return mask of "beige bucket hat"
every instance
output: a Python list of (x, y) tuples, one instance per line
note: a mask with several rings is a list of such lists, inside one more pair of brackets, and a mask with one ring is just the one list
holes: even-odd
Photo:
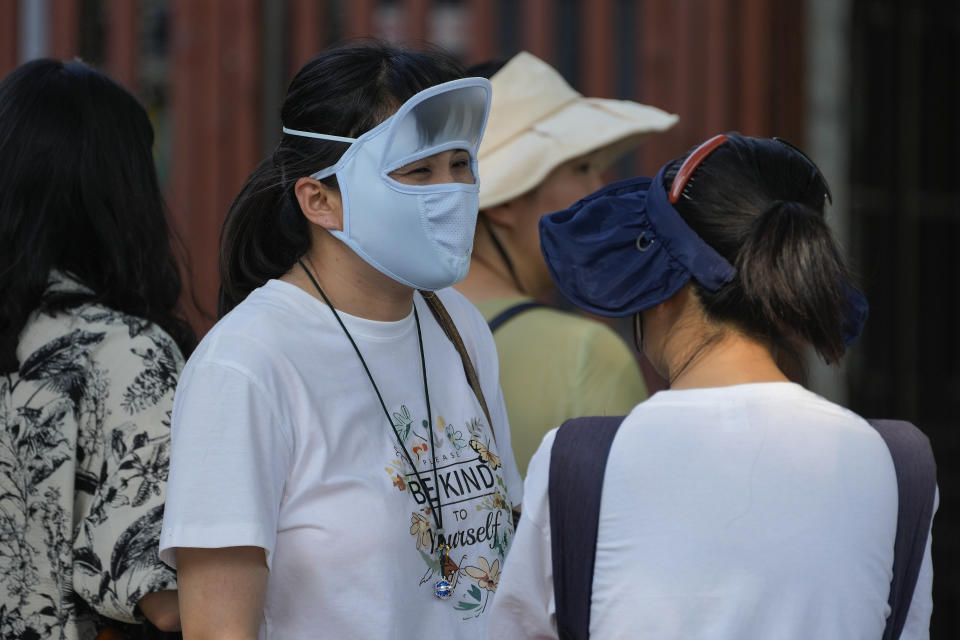
[(572, 88), (555, 69), (528, 52), (521, 52), (508, 61), (491, 79), (493, 94), (490, 115), (479, 151), (480, 210), (514, 199), (535, 188), (555, 168), (566, 161), (603, 149), (603, 161), (609, 163), (638, 144), (648, 134), (667, 130), (678, 121), (678, 116), (653, 107), (626, 100), (587, 98)]

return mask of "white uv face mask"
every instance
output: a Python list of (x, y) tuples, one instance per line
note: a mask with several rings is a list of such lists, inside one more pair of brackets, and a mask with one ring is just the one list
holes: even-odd
[[(477, 152), (489, 111), (491, 96), (490, 82), (482, 78), (466, 78), (445, 83), (424, 90), (405, 102), (395, 114), (358, 138), (347, 138), (283, 128), (287, 134), (353, 143), (337, 163), (312, 175), (317, 180), (335, 174), (340, 187), (343, 210), (343, 230), (330, 232), (369, 264), (396, 281), (414, 288), (434, 290), (455, 284), (464, 278), (468, 270), (478, 209)], [(469, 154), (473, 184), (449, 183), (429, 185), (406, 185), (395, 180), (388, 175), (399, 168), (440, 152), (460, 148)]]

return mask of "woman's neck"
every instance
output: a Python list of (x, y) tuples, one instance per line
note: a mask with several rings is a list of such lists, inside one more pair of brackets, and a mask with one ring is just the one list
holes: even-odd
[(683, 389), (726, 386), (760, 382), (788, 381), (788, 378), (778, 366), (769, 345), (744, 333), (736, 326), (710, 321), (706, 316), (691, 287), (687, 285), (669, 300), (642, 314), (642, 326), (644, 350), (659, 373), (668, 379), (670, 389)]
[(510, 276), (506, 268), (475, 250), (471, 260), (470, 268), (466, 277), (453, 287), (474, 303), (495, 299), (519, 297), (524, 296)]
[(304, 268), (308, 270), (337, 310), (355, 316), (377, 321), (394, 321), (403, 319), (411, 313), (413, 302), (413, 289), (390, 278), (372, 267), (340, 241), (324, 231), (319, 235), (315, 234), (312, 247), (301, 259), (303, 266), (296, 264), (279, 279), (297, 286), (316, 298), (323, 300)]
[(710, 337), (702, 335), (692, 338), (682, 348), (679, 336), (670, 341), (679, 346), (666, 356), (669, 362), (667, 369), (671, 389), (685, 389), (728, 386), (764, 382), (788, 382), (788, 378), (778, 367), (770, 350), (767, 346), (735, 330), (728, 330)]
[(478, 222), (471, 263), (467, 276), (453, 287), (474, 303), (496, 299), (520, 297), (525, 295), (518, 285), (503, 257), (497, 249), (486, 225)]

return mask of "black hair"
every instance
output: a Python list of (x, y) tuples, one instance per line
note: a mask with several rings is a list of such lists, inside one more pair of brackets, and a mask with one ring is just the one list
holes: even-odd
[[(776, 353), (791, 355), (796, 365), (798, 346), (804, 342), (812, 346), (829, 364), (838, 361), (844, 353), (843, 328), (848, 306), (843, 287), (851, 279), (837, 242), (824, 217), (829, 189), (818, 168), (800, 150), (778, 139), (750, 138), (732, 132), (694, 171), (675, 207), (692, 229), (737, 269), (737, 276), (714, 293), (698, 285), (693, 288), (710, 319), (733, 324), (749, 334), (769, 342)], [(665, 187), (669, 189), (684, 158), (673, 160), (664, 175)]]
[[(19, 366), (16, 351), (19, 337), (31, 313), (38, 311), (51, 314), (91, 302), (153, 322), (168, 333), (187, 356), (196, 344), (195, 334), (177, 310), (181, 292), (181, 274), (171, 246), (171, 235), (152, 157), (153, 130), (145, 111), (132, 95), (103, 74), (78, 61), (36, 60), (18, 67), (0, 83), (0, 315), (0, 371), (15, 371)], [(59, 270), (81, 282), (90, 292), (46, 292), (52, 270)]]
[(487, 79), (491, 79), (493, 75), (497, 73), (509, 62), (509, 58), (497, 58), (476, 63), (467, 67), (466, 72), (467, 76), (474, 77), (482, 77)]
[[(455, 58), (437, 49), (414, 51), (397, 48), (381, 42), (372, 41), (343, 46), (323, 52), (306, 63), (291, 81), (281, 109), (281, 124), (290, 129), (348, 137), (358, 137), (384, 120), (413, 95), (431, 86), (464, 77), (463, 67)], [(302, 214), (294, 193), (295, 181), (336, 163), (349, 146), (345, 143), (284, 134), (274, 152), (255, 169), (230, 207), (221, 233), (219, 315), (224, 315), (246, 297), (252, 290), (285, 273), (310, 248), (311, 238), (308, 222)], [(323, 182), (336, 188), (335, 178), (331, 176)]]

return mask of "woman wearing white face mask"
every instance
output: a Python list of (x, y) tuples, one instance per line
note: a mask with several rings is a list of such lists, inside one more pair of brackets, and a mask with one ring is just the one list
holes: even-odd
[(500, 570), (513, 534), (512, 511), (520, 504), (521, 490), (497, 376), (496, 351), (483, 319), (451, 286), (467, 273), (477, 208), (476, 152), (489, 108), (489, 84), (483, 79), (463, 79), (460, 65), (439, 53), (402, 51), (381, 45), (359, 45), (329, 51), (308, 62), (292, 81), (281, 114), (285, 134), (275, 152), (256, 169), (230, 210), (222, 234), (220, 321), (204, 339), (182, 375), (173, 417), (173, 453), (160, 557), (178, 567), (185, 638), (214, 631), (242, 638), (413, 637), (428, 628), (447, 638), (483, 637)]

